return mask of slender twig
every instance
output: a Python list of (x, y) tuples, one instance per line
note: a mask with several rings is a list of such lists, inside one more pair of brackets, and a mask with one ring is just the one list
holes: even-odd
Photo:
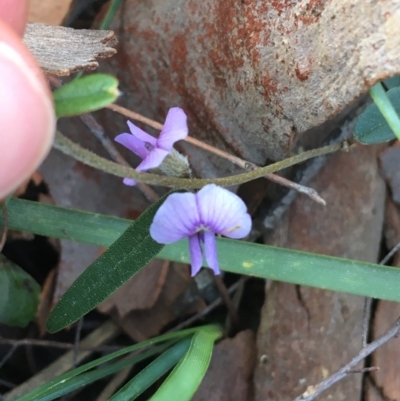
[(226, 306), (227, 306), (228, 312), (230, 316), (236, 327), (238, 327), (240, 323), (239, 317), (236, 308), (232, 302), (229, 292), (220, 276), (213, 273), (212, 270), (208, 269), (207, 272), (211, 275), (222, 298)]
[(6, 353), (0, 362), (0, 370), (3, 367), (13, 354), (15, 350), (16, 350), (18, 346), (15, 344), (13, 344), (9, 351)]
[[(195, 138), (188, 136), (184, 140), (189, 143), (221, 157), (246, 170), (251, 171), (255, 170), (259, 167), (255, 164), (237, 157), (217, 148), (203, 142)], [(278, 175), (273, 173), (268, 173), (264, 177), (272, 181), (307, 195), (320, 204), (326, 205), (326, 203), (318, 194), (314, 189), (298, 184)], [(112, 104), (106, 107), (125, 116), (134, 120), (142, 122), (156, 129), (160, 130), (163, 128), (162, 124), (157, 122), (116, 104)]]
[(83, 325), (84, 317), (82, 317), (78, 322), (76, 326), (74, 341), (73, 358), (73, 366), (76, 367), (77, 363), (78, 356), (79, 352), (79, 347)]
[[(29, 338), (23, 339), (15, 339), (1, 338), (0, 336), (0, 344), (4, 344), (11, 345), (17, 347), (23, 346), (27, 346), (46, 347), (64, 349), (69, 350), (73, 350), (75, 346), (73, 343), (58, 342), (54, 341), (33, 339)], [(79, 351), (93, 351), (95, 350), (99, 352), (113, 352), (125, 348), (122, 346), (100, 346), (96, 347), (90, 346), (85, 346), (79, 345)]]
[(2, 212), (3, 216), (3, 228), (0, 241), (0, 252), (2, 251), (7, 239), (8, 227), (8, 215), (7, 210), (6, 203), (3, 199), (3, 201), (0, 201), (1, 205)]
[(369, 327), (369, 323), (371, 318), (372, 302), (372, 298), (369, 297), (365, 297), (364, 302), (363, 312), (362, 333), (362, 346), (364, 347), (367, 345), (368, 341)]
[[(223, 303), (222, 297), (220, 297), (214, 301), (210, 304), (204, 309), (176, 326), (172, 329), (166, 332), (174, 332), (180, 330), (189, 326), (201, 319), (213, 310), (219, 306)], [(242, 282), (248, 279), (248, 277), (244, 276), (235, 283), (228, 288), (228, 292), (231, 294), (240, 286)]]
[(381, 368), (374, 366), (376, 367), (367, 367), (360, 369), (358, 369), (350, 370), (349, 373), (367, 373), (372, 371), (376, 371), (380, 369)]
[[(373, 299), (369, 297), (365, 297), (364, 303), (363, 316), (363, 322), (362, 343), (364, 348), (367, 345), (369, 328), (369, 323), (371, 316), (372, 300)], [(385, 265), (389, 260), (400, 248), (400, 242), (394, 246), (380, 262), (379, 265)]]
[[(108, 153), (113, 160), (118, 163), (127, 167), (131, 167), (130, 165), (120, 153), (117, 149), (114, 144), (106, 134), (103, 128), (96, 120), (91, 114), (85, 114), (80, 116), (81, 119), (90, 131), (101, 144)], [(138, 182), (137, 187), (150, 202), (156, 202), (159, 198), (157, 194), (151, 187), (144, 183)]]
[(54, 147), (66, 154), (71, 156), (87, 165), (98, 169), (119, 177), (125, 177), (133, 179), (140, 182), (174, 188), (189, 189), (194, 189), (201, 188), (207, 184), (214, 183), (224, 187), (238, 185), (262, 177), (267, 174), (278, 171), (318, 156), (335, 152), (343, 148), (343, 143), (337, 143), (320, 148), (307, 151), (300, 154), (275, 163), (268, 166), (259, 168), (253, 171), (222, 178), (203, 179), (170, 177), (148, 173), (137, 172), (136, 170), (123, 166), (99, 156), (75, 143), (57, 131), (55, 140)]
[(342, 379), (352, 372), (357, 365), (368, 356), (377, 349), (399, 334), (400, 328), (400, 316), (390, 329), (382, 336), (361, 349), (359, 353), (348, 363), (336, 372), (315, 386), (309, 386), (305, 393), (304, 393), (293, 401), (311, 401), (333, 385), (334, 384)]

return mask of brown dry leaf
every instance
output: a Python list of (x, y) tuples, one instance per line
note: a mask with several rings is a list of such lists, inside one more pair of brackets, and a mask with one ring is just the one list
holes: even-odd
[(396, 141), (394, 145), (388, 148), (381, 154), (380, 159), (381, 164), (382, 174), (386, 180), (391, 190), (392, 197), (394, 201), (398, 204), (400, 204), (400, 143)]
[(53, 298), (56, 285), (57, 277), (57, 270), (53, 268), (48, 275), (42, 287), (40, 298), (40, 303), (38, 307), (36, 319), (39, 329), (40, 336), (44, 336), (47, 332), (46, 324), (49, 314), (53, 307)]
[(70, 7), (72, 0), (30, 0), (28, 20), (31, 22), (37, 22), (44, 23), (52, 25), (61, 25), (62, 22)]
[[(261, 322), (258, 334), (258, 358), (260, 362), (257, 366), (255, 376), (255, 400), (288, 401), (303, 393), (309, 386), (313, 386), (349, 361), (361, 348), (363, 297), (277, 282), (272, 282), (266, 292), (266, 301), (262, 311)], [(338, 153), (333, 156), (310, 184), (328, 203), (324, 207), (303, 196), (299, 196), (289, 209), (269, 242), (274, 245), (306, 251), (367, 261), (376, 262), (379, 254), (385, 195), (385, 184), (379, 173), (377, 158), (380, 147), (366, 147), (358, 146), (347, 153)], [(361, 375), (350, 375), (321, 395), (318, 400), (339, 400), (359, 399), (361, 395)]]
[(203, 380), (192, 401), (250, 401), (253, 399), (252, 382), (252, 377), (256, 359), (255, 340), (254, 332), (247, 330), (237, 334), (233, 339), (225, 339), (214, 348), (212, 357), (209, 368)]
[[(189, 115), (190, 134), (211, 144), (256, 163), (263, 164), (269, 159), (277, 160), (287, 155), (292, 145), (305, 131), (322, 123), (335, 115), (364, 93), (377, 81), (400, 72), (400, 13), (399, 0), (376, 1), (354, 0), (245, 1), (229, 0), (168, 0), (143, 4), (134, 0), (126, 0), (113, 26), (121, 43), (121, 50), (107, 69), (118, 73), (122, 89), (131, 96), (121, 100), (130, 108), (162, 122), (171, 105), (180, 105)], [(216, 157), (204, 157), (204, 153), (187, 144), (182, 143), (195, 169), (201, 176), (220, 176), (235, 171), (235, 167)]]
[(159, 334), (163, 328), (177, 319), (200, 311), (206, 307), (205, 303), (201, 298), (190, 275), (187, 265), (176, 263), (171, 263), (168, 267), (166, 281), (156, 302), (151, 309), (132, 312), (120, 318), (115, 308), (110, 312), (111, 317), (120, 325), (122, 329), (136, 341), (139, 342), (155, 336)]
[(170, 262), (158, 259), (153, 259), (145, 268), (141, 270), (107, 299), (98, 306), (99, 311), (103, 313), (109, 313), (115, 307), (119, 318), (123, 318), (132, 311), (151, 309), (156, 302), (164, 285), (168, 271), (168, 267)]
[(27, 25), (24, 38), (24, 42), (33, 54), (44, 72), (51, 75), (62, 76), (67, 76), (75, 72), (93, 70), (98, 67), (98, 63), (95, 59), (103, 59), (113, 56), (116, 52), (115, 46), (118, 42), (113, 31), (101, 30), (76, 30), (72, 28), (67, 28), (36, 23), (32, 23)]

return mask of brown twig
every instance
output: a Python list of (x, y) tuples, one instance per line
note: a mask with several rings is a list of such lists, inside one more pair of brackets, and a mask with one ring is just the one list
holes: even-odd
[[(13, 347), (28, 346), (45, 347), (49, 347), (69, 350), (73, 350), (76, 345), (72, 343), (58, 342), (54, 341), (33, 339), (29, 338), (16, 340), (17, 339), (0, 338), (0, 344), (12, 345)], [(122, 346), (100, 346), (96, 347), (92, 346), (85, 346), (79, 345), (79, 351), (90, 351), (109, 352), (113, 352), (125, 348)], [(2, 365), (0, 362), (0, 368)]]
[[(217, 307), (221, 305), (223, 301), (222, 297), (220, 297), (214, 301), (210, 304), (204, 309), (173, 328), (166, 332), (172, 332), (180, 330), (189, 326), (199, 320), (205, 316)], [(242, 282), (247, 280), (248, 277), (243, 276), (235, 283), (228, 288), (229, 294), (233, 293), (240, 286)]]
[(211, 269), (207, 270), (214, 281), (219, 292), (224, 302), (227, 307), (229, 315), (231, 318), (235, 326), (238, 327), (240, 323), (239, 316), (230, 296), (229, 292), (220, 276), (213, 273)]
[[(209, 152), (217, 155), (248, 171), (254, 170), (258, 168), (256, 164), (249, 162), (212, 146), (192, 137), (189, 136), (184, 139), (186, 142), (203, 149)], [(326, 203), (318, 194), (314, 189), (298, 184), (276, 174), (272, 173), (265, 175), (265, 178), (299, 192), (307, 195), (320, 204), (326, 205)], [(106, 106), (111, 110), (119, 113), (134, 120), (139, 121), (149, 126), (159, 130), (163, 129), (163, 125), (155, 121), (123, 107), (115, 104)]]
[(390, 329), (385, 334), (361, 349), (359, 353), (348, 363), (336, 372), (315, 386), (309, 386), (305, 393), (304, 393), (293, 401), (311, 401), (333, 385), (354, 371), (354, 368), (364, 359), (377, 349), (399, 334), (400, 328), (400, 316)]
[[(103, 128), (95, 119), (91, 114), (86, 114), (79, 116), (83, 122), (108, 153), (112, 159), (118, 163), (127, 167), (131, 167), (130, 165), (120, 153), (117, 149), (114, 144), (106, 134)], [(156, 202), (159, 198), (157, 194), (148, 184), (144, 183), (138, 182), (137, 187), (150, 202)]]
[[(364, 348), (367, 345), (369, 328), (369, 323), (371, 316), (372, 300), (373, 299), (369, 297), (365, 297), (364, 304), (363, 317), (363, 321), (362, 328), (363, 326), (362, 338), (362, 342)], [(389, 260), (400, 248), (400, 242), (394, 246), (380, 262), (379, 265), (385, 265)]]

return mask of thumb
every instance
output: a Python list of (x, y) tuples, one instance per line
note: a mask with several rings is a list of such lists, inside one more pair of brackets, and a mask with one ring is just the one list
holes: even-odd
[(0, 153), (0, 199), (4, 198), (15, 189), (32, 174), (47, 154), (51, 146), (55, 129), (55, 117), (50, 92), (43, 74), (33, 57), (17, 35), (8, 25), (0, 21)]

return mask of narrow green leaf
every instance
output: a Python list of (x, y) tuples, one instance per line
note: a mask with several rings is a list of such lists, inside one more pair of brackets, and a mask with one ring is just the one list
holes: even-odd
[(35, 317), (40, 298), (40, 286), (33, 278), (17, 265), (10, 261), (2, 254), (0, 254), (0, 322), (11, 326), (26, 327)]
[(73, 378), (98, 366), (114, 359), (148, 346), (162, 342), (173, 340), (175, 341), (190, 335), (200, 330), (213, 332), (219, 329), (219, 326), (213, 325), (207, 325), (203, 326), (187, 329), (172, 333), (168, 333), (122, 349), (83, 365), (63, 374), (36, 388), (30, 392), (13, 401), (35, 401), (57, 390), (58, 386), (63, 383), (69, 381)]
[(149, 229), (155, 214), (166, 198), (167, 194), (152, 205), (134, 222), (128, 228), (102, 255), (85, 270), (71, 286), (56, 305), (51, 313), (47, 322), (47, 329), (52, 333), (60, 330), (79, 319), (95, 307), (109, 296), (151, 261), (164, 246), (156, 242), (150, 236)]
[[(357, 141), (364, 144), (374, 144), (389, 141), (396, 138), (396, 137), (392, 129), (390, 128), (388, 123), (376, 104), (374, 103), (369, 106), (366, 109), (357, 120), (354, 129), (354, 134)], [(400, 87), (395, 87), (394, 89), (390, 89), (386, 94), (392, 105), (395, 113), (400, 114)], [(383, 105), (382, 107), (387, 107)]]
[(55, 106), (56, 116), (61, 117), (72, 116), (90, 112), (100, 109), (115, 101), (119, 95), (118, 86), (118, 80), (112, 75), (98, 73), (85, 76), (74, 80), (62, 86), (54, 91), (53, 95)]
[(222, 333), (213, 333), (200, 331), (194, 334), (188, 351), (185, 356), (174, 369), (154, 395), (149, 401), (168, 401), (173, 400), (186, 401), (190, 401), (200, 384), (206, 372), (210, 362), (215, 341)]
[[(221, 269), (230, 272), (338, 291), (400, 302), (400, 269), (357, 261), (314, 254), (241, 241), (225, 239), (217, 239), (218, 255)], [(11, 199), (8, 205), (9, 228), (102, 246), (108, 246), (129, 226), (129, 221), (110, 216), (78, 211), (23, 200)], [(190, 263), (187, 240), (165, 246), (156, 257), (184, 263)]]
[(146, 367), (116, 393), (109, 401), (131, 401), (135, 399), (154, 383), (180, 361), (180, 360), (188, 350), (191, 343), (191, 338), (187, 338), (176, 344), (170, 348)]
[(384, 84), (386, 88), (390, 90), (391, 89), (398, 87), (400, 87), (400, 76), (398, 75), (396, 76), (394, 76), (383, 81)]
[[(163, 345), (153, 348), (138, 355), (132, 356), (97, 369), (94, 369), (89, 372), (84, 373), (71, 378), (71, 379), (61, 381), (58, 385), (53, 387), (48, 391), (43, 393), (39, 396), (35, 395), (30, 401), (50, 401), (63, 396), (75, 390), (88, 385), (100, 379), (117, 372), (129, 366), (144, 360), (161, 352), (168, 348), (172, 344), (168, 343)], [(29, 398), (29, 394), (23, 396), (27, 401), (27, 395)], [(18, 398), (14, 401), (20, 400)]]

